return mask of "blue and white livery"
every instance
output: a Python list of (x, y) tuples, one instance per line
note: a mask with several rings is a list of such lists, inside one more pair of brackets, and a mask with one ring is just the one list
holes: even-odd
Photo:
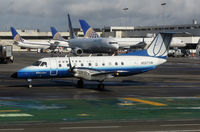
[(73, 50), (74, 54), (78, 55), (82, 55), (84, 53), (82, 52), (93, 53), (114, 53), (117, 49), (118, 51), (118, 44), (112, 39), (96, 38), (77, 38), (74, 33), (73, 30), (71, 20), (69, 14), (68, 15), (68, 22), (70, 35), (70, 39), (69, 40), (65, 40), (54, 27), (51, 27), (52, 34), (53, 40), (59, 43), (65, 42), (69, 43), (69, 48), (71, 48)]
[[(43, 58), (34, 63), (32, 66), (28, 66), (18, 71), (11, 76), (15, 78), (28, 79), (28, 80), (36, 78), (44, 78), (67, 77), (74, 77), (80, 79), (77, 84), (78, 87), (83, 87), (83, 80), (88, 80), (101, 82), (98, 86), (99, 89), (104, 89), (104, 85), (101, 83), (106, 79), (118, 76), (128, 76), (146, 72), (153, 69), (157, 66), (166, 62), (167, 53), (170, 45), (173, 34), (169, 33), (161, 33), (156, 36), (147, 50), (143, 50), (136, 52), (132, 52), (116, 56), (112, 56), (78, 57), (57, 57)], [(29, 86), (31, 87), (31, 83)]]
[(65, 47), (68, 45), (61, 45), (58, 43), (54, 43), (53, 41), (53, 43), (48, 41), (48, 42), (43, 41), (42, 43), (41, 41), (39, 42), (29, 41), (22, 38), (18, 32), (16, 31), (14, 27), (12, 27), (10, 28), (12, 35), (12, 37), (14, 41), (14, 44), (20, 47), (26, 48), (37, 49), (43, 50), (48, 49), (54, 50), (59, 47)]

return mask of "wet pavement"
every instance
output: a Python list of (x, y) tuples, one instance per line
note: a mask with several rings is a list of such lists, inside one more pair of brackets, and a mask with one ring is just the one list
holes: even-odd
[[(38, 59), (42, 57), (50, 56), (52, 54), (22, 53), (15, 53), (15, 60), (13, 64), (0, 64), (0, 122), (4, 122), (4, 125), (12, 123), (22, 124), (26, 123), (30, 124), (62, 122), (61, 123), (93, 121), (101, 123), (105, 121), (111, 122), (124, 121), (132, 122), (137, 121), (143, 122), (152, 120), (156, 121), (181, 120), (179, 121), (194, 120), (198, 124), (200, 117), (198, 113), (200, 113), (199, 105), (200, 99), (200, 58), (168, 58), (168, 62), (149, 72), (133, 76), (110, 79), (105, 81), (105, 91), (97, 91), (97, 82), (85, 81), (85, 88), (76, 88), (76, 83), (77, 79), (71, 78), (43, 79), (37, 79), (33, 80), (33, 87), (28, 90), (26, 80), (10, 79), (10, 75), (19, 69), (23, 67), (31, 64)], [(161, 130), (159, 129), (153, 129), (154, 123), (148, 127), (152, 130)], [(159, 104), (159, 103), (167, 106), (155, 106), (151, 104)], [(145, 130), (141, 125), (139, 130)], [(113, 131), (118, 129), (110, 127)], [(63, 54), (59, 54), (59, 56), (66, 56)], [(132, 126), (129, 130), (133, 130)], [(107, 123), (112, 125), (114, 123)]]

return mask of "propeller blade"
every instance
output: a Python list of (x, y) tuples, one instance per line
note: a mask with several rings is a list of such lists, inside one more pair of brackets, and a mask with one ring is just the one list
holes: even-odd
[(69, 63), (69, 71), (72, 72), (74, 71), (72, 70), (76, 67), (74, 65), (73, 68), (71, 62), (70, 57), (68, 57)]

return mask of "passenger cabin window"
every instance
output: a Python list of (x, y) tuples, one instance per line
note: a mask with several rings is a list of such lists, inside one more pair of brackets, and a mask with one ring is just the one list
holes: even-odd
[(41, 61), (37, 61), (32, 64), (34, 66), (39, 66), (42, 62)]
[(117, 61), (116, 63), (115, 61), (115, 65), (118, 65)]
[(105, 66), (105, 63), (102, 63), (102, 66)]
[(59, 63), (59, 67), (62, 67), (61, 63), (60, 65)]
[(91, 66), (91, 63), (87, 64), (90, 66)]
[(82, 64), (81, 62), (81, 66), (84, 66), (83, 62)]
[(43, 66), (47, 67), (47, 62), (42, 62), (40, 66), (45, 67)]
[(121, 65), (124, 65), (124, 62), (121, 62)]

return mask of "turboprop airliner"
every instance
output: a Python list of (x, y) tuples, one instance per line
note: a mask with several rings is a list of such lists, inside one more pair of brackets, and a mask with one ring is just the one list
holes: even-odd
[(20, 47), (27, 48), (35, 49), (39, 49), (43, 50), (48, 49), (54, 50), (58, 47), (65, 47), (69, 45), (63, 45), (63, 44), (61, 45), (58, 43), (42, 42), (36, 42), (30, 41), (23, 39), (20, 35), (15, 29), (16, 28), (12, 27), (10, 29), (12, 33), (13, 41), (14, 39), (14, 44)]
[(69, 40), (65, 40), (60, 34), (54, 27), (51, 27), (51, 29), (53, 40), (58, 42), (59, 43), (69, 43), (69, 48), (71, 48), (73, 50), (74, 54), (78, 55), (82, 55), (84, 53), (82, 52), (93, 53), (114, 53), (117, 49), (118, 51), (118, 44), (112, 39), (97, 38), (77, 38), (74, 33), (73, 30), (72, 25), (69, 14), (68, 15), (68, 22), (70, 34), (70, 38)]
[(99, 82), (98, 87), (101, 91), (104, 87), (103, 81), (109, 78), (121, 76), (128, 76), (137, 74), (149, 71), (156, 68), (156, 66), (160, 65), (166, 62), (167, 54), (171, 41), (173, 34), (169, 33), (160, 33), (155, 37), (150, 46), (146, 50), (142, 50), (135, 52), (130, 52), (126, 54), (122, 54), (117, 56), (100, 56), (78, 57), (56, 57), (44, 58), (40, 59), (31, 65), (21, 69), (11, 75), (11, 77), (16, 78), (23, 79), (27, 79), (29, 83), (29, 87), (32, 87), (32, 79), (43, 78), (73, 77), (79, 79), (76, 86), (81, 88), (85, 85), (83, 80), (97, 81)]

